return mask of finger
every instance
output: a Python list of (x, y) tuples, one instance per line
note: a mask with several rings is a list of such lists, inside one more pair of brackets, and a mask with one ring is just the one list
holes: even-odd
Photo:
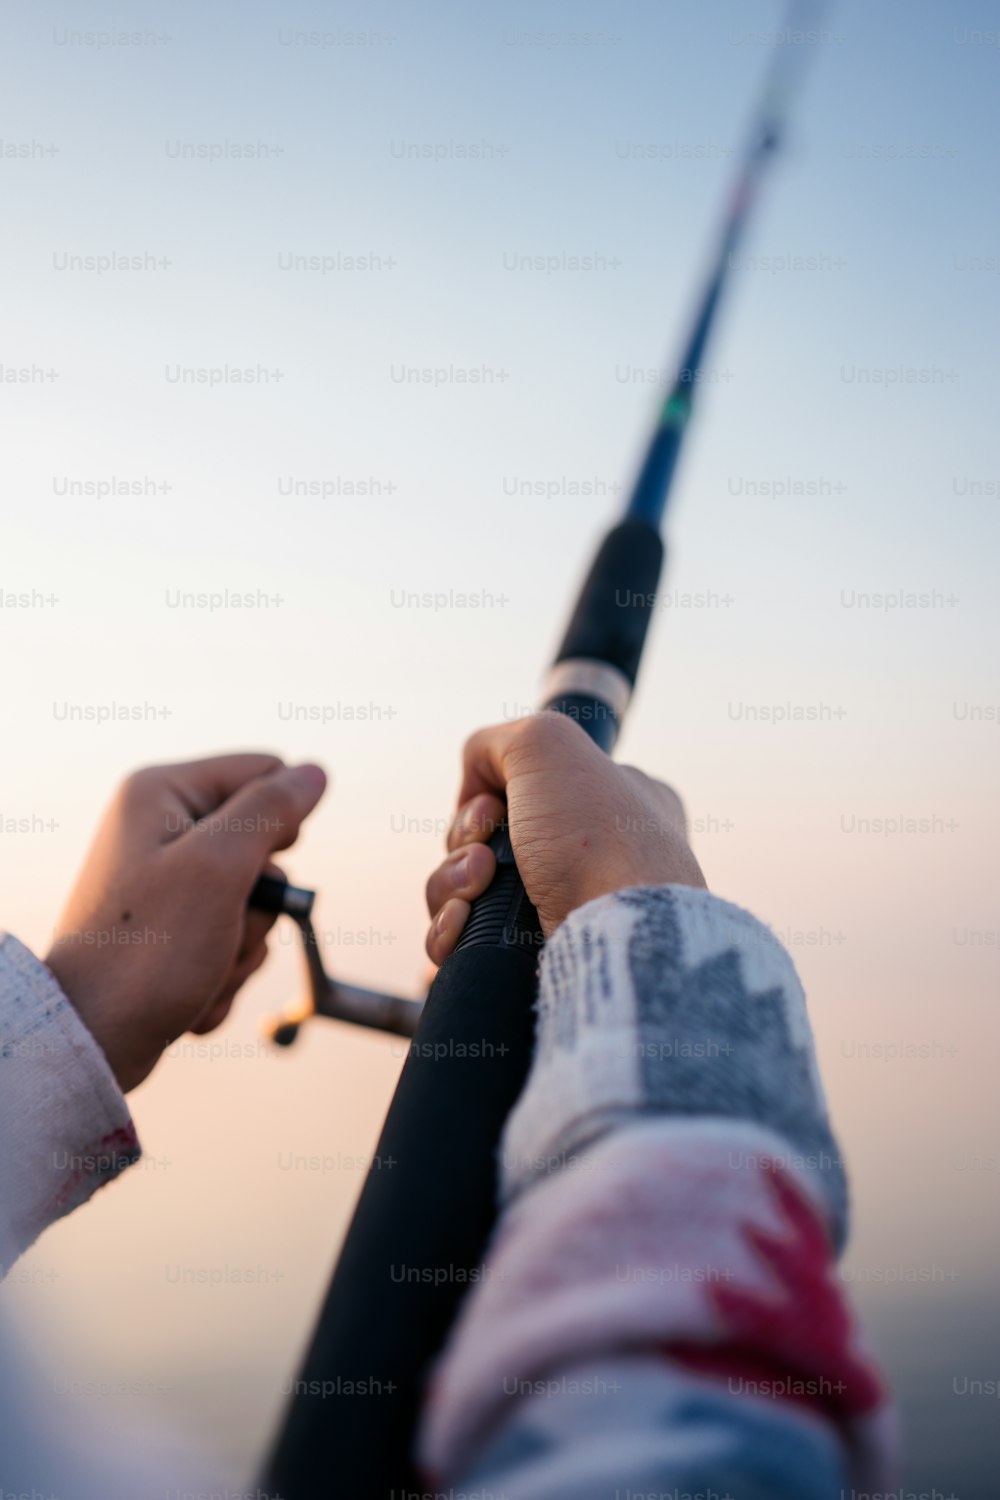
[(235, 991), (231, 994), (227, 994), (212, 1004), (212, 1008), (195, 1024), (189, 1029), (192, 1035), (204, 1035), (218, 1028), (227, 1018), (231, 1009), (235, 995)]
[(137, 847), (171, 842), (192, 829), (249, 780), (269, 774), (284, 765), (278, 756), (264, 753), (247, 753), (221, 756), (170, 765), (145, 767), (131, 774), (118, 789), (117, 805), (129, 843)]
[(466, 742), (463, 755), (463, 775), (458, 801), (460, 806), (481, 792), (503, 793), (515, 767), (529, 761), (538, 768), (552, 767), (568, 756), (604, 756), (579, 725), (566, 716), (552, 711), (545, 711), (509, 724), (495, 726), (477, 732)]
[(458, 800), (460, 808), (481, 793), (502, 794), (506, 786), (505, 760), (518, 728), (519, 722), (488, 727), (476, 732), (467, 740), (463, 750), (462, 778)]
[(492, 881), (496, 866), (495, 854), (484, 844), (478, 843), (459, 850), (447, 859), (432, 873), (427, 882), (425, 896), (429, 914), (433, 918), (451, 898), (458, 897), (470, 902), (483, 893)]
[(248, 783), (284, 767), (281, 758), (272, 754), (252, 752), (223, 755), (165, 767), (161, 770), (166, 784), (184, 801), (195, 818), (203, 817), (216, 809)]
[(239, 871), (240, 879), (246, 883), (248, 892), (272, 852), (289, 847), (297, 838), (301, 824), (317, 804), (326, 788), (326, 776), (320, 767), (308, 764), (292, 768), (282, 766), (243, 785), (208, 818), (204, 819), (188, 837), (194, 841), (201, 841), (205, 849), (212, 849), (231, 872)]
[[(243, 938), (236, 962), (240, 961), (264, 941), (280, 914), (275, 911), (266, 911), (253, 906), (248, 906), (244, 920)], [(268, 861), (262, 873), (280, 880), (286, 880), (285, 872), (274, 861)]]
[(279, 913), (271, 911), (264, 911), (252, 906), (247, 908), (243, 929), (243, 936), (236, 962), (241, 962), (244, 958), (254, 952), (267, 937), (278, 917)]
[(268, 955), (267, 942), (260, 942), (257, 947), (236, 962), (222, 988), (207, 1010), (190, 1029), (193, 1034), (202, 1035), (217, 1028), (225, 1019), (239, 990), (248, 979), (264, 965)]
[(447, 901), (429, 930), (425, 945), (428, 956), (434, 964), (440, 965), (454, 949), (468, 918), (471, 908), (467, 901), (457, 898)]
[(451, 852), (473, 842), (486, 842), (492, 835), (506, 814), (506, 808), (502, 798), (484, 791), (460, 807), (448, 833), (446, 847)]

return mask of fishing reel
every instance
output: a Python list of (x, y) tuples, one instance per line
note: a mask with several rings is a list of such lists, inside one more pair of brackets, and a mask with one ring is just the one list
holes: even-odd
[(286, 915), (295, 922), (301, 934), (305, 976), (304, 998), (265, 1022), (265, 1035), (278, 1046), (287, 1047), (295, 1041), (304, 1022), (315, 1016), (321, 1016), (406, 1037), (414, 1036), (424, 1003), (336, 981), (326, 971), (311, 918), (316, 893), (273, 876), (262, 875), (251, 892), (250, 905), (257, 909)]

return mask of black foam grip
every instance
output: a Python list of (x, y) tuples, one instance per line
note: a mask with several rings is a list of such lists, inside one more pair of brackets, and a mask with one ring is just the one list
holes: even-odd
[(496, 873), (487, 891), (473, 903), (469, 918), (457, 945), (456, 951), (485, 945), (516, 948), (537, 959), (544, 942), (537, 914), (526, 893), (516, 865), (508, 824), (504, 819), (488, 842), (497, 859)]
[(461, 1299), (475, 1281), (496, 1213), (498, 1141), (506, 1119), (523, 1086), (532, 1051), (536, 955), (513, 948), (477, 947), (453, 954), (438, 973), (406, 1061), (284, 1425), (262, 1483), (263, 1495), (289, 1500), (313, 1500), (322, 1495), (374, 1500), (427, 1491), (413, 1469), (412, 1449), (428, 1366), (443, 1344)]
[(664, 546), (658, 530), (645, 520), (628, 519), (615, 526), (603, 540), (586, 579), (556, 658), (560, 661), (582, 657), (615, 667), (634, 685), (646, 634), (651, 617), (664, 556)]

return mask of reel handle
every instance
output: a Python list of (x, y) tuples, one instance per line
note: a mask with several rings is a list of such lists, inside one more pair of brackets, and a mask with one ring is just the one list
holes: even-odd
[(248, 899), (248, 905), (259, 910), (288, 915), (300, 920), (310, 917), (313, 908), (316, 892), (309, 889), (293, 885), (284, 878), (264, 874), (260, 876), (254, 886)]

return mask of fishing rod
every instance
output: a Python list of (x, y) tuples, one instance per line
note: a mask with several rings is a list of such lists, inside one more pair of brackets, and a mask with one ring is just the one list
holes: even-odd
[[(318, 1492), (384, 1500), (392, 1493), (422, 1488), (411, 1453), (429, 1365), (441, 1349), (465, 1291), (476, 1282), (497, 1213), (497, 1152), (504, 1124), (524, 1084), (532, 1053), (538, 958), (544, 938), (518, 874), (508, 829), (502, 825), (489, 841), (498, 860), (495, 880), (473, 907), (456, 949), (440, 968), (421, 1012), (393, 1013), (391, 1030), (403, 1031), (414, 1020), (413, 1039), (310, 1346), (262, 1483), (265, 1494), (288, 1500), (313, 1500)], [(539, 707), (569, 715), (605, 751), (613, 750), (634, 688), (665, 554), (661, 528), (722, 295), (766, 171), (782, 139), (791, 90), (800, 68), (793, 52), (778, 48), (772, 62), (684, 354), (655, 424), (623, 516), (606, 535), (588, 572), (542, 693)], [(311, 1001), (277, 1025), (288, 1041), (311, 1006), (319, 1013), (342, 1013), (345, 996), (325, 974), (317, 953), (310, 961)], [(372, 1016), (392, 998), (358, 990), (354, 1002)], [(793, 4), (789, 20), (817, 13), (813, 5)], [(266, 895), (284, 909), (281, 890)]]

